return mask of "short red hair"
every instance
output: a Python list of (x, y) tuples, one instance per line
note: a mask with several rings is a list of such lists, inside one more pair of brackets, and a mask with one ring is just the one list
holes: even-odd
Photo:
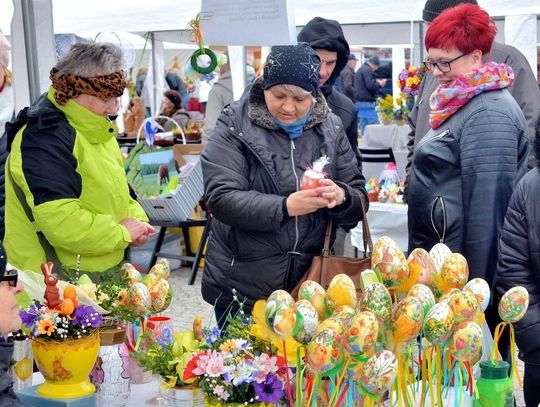
[(426, 33), (425, 42), (426, 49), (435, 48), (449, 50), (454, 47), (466, 54), (478, 49), (484, 54), (489, 53), (497, 31), (494, 21), (489, 16), (485, 10), (476, 5), (467, 3), (463, 3), (455, 7), (449, 8), (445, 10), (431, 22)]

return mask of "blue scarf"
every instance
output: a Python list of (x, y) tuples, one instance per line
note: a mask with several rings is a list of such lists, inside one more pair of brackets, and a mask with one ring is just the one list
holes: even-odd
[(311, 116), (313, 109), (310, 109), (308, 113), (301, 119), (294, 123), (289, 124), (283, 123), (278, 120), (274, 118), (274, 122), (282, 129), (286, 132), (291, 140), (294, 140), (302, 135), (304, 128), (304, 126)]

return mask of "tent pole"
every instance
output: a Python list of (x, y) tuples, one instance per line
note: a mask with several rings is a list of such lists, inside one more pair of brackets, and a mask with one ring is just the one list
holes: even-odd
[(34, 11), (33, 0), (22, 0), (21, 3), (23, 28), (25, 43), (25, 49), (27, 65), (28, 82), (29, 88), (30, 103), (32, 103), (40, 96), (40, 87), (37, 52), (37, 45), (35, 27)]
[(152, 78), (153, 84), (152, 88), (153, 90), (152, 94), (153, 102), (153, 110), (152, 115), (158, 115), (158, 110), (157, 87), (157, 74), (158, 76), (157, 69), (156, 59), (155, 38), (154, 33), (150, 31), (150, 37), (152, 49), (152, 71), (153, 73)]

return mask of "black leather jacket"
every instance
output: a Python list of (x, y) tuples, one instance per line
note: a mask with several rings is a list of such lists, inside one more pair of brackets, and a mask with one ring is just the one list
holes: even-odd
[(517, 182), (527, 170), (528, 143), (527, 124), (519, 107), (507, 90), (497, 90), (480, 94), (472, 99), (438, 128), (429, 131), (416, 147), (411, 171), (408, 218), (409, 236), (409, 249), (422, 248), (428, 250), (438, 242), (445, 242), (453, 252), (461, 252), (469, 263), (470, 277), (482, 277), (491, 285), (495, 272), (498, 252), (497, 244), (512, 191)]

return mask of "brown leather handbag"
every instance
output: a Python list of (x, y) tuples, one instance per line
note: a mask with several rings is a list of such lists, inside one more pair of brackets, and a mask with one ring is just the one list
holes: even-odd
[(361, 194), (360, 197), (362, 216), (363, 242), (364, 246), (364, 254), (362, 258), (352, 258), (330, 255), (330, 240), (333, 222), (330, 220), (327, 225), (323, 249), (321, 255), (313, 257), (311, 266), (291, 292), (292, 297), (297, 299), (299, 289), (302, 283), (307, 280), (311, 280), (317, 282), (326, 289), (333, 277), (339, 274), (345, 274), (352, 278), (358, 293), (360, 290), (360, 282), (361, 272), (371, 268), (371, 256), (373, 245), (366, 214), (364, 198)]

